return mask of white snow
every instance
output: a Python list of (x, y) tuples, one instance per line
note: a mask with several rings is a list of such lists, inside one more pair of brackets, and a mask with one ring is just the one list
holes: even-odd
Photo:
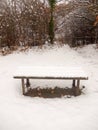
[[(38, 51), (35, 47), (32, 51), (32, 49), (27, 52), (23, 53), (16, 53), (6, 56), (0, 56), (0, 130), (88, 130), (98, 130), (98, 49), (95, 48), (95, 45), (89, 45), (79, 49), (72, 49), (67, 46), (64, 46), (59, 48), (55, 46), (53, 48), (49, 48), (43, 49)], [(81, 82), (81, 86), (85, 84), (86, 88), (81, 96), (75, 97), (73, 97), (69, 99), (65, 97), (61, 98), (50, 99), (36, 98), (27, 97), (22, 95), (21, 87), (21, 83), (20, 80), (17, 80), (13, 79), (13, 74), (15, 73), (16, 69), (19, 66), (34, 66), (32, 67), (39, 66), (46, 67), (50, 66), (54, 66), (56, 67), (61, 66), (65, 67), (66, 66), (79, 66), (83, 68), (83, 69), (87, 74), (89, 78), (89, 80)], [(72, 82), (68, 81), (57, 81), (36, 80), (32, 81), (32, 87), (41, 86), (53, 86), (57, 85), (62, 87), (63, 86), (70, 86)]]
[(58, 66), (59, 67), (51, 66), (46, 66), (48, 67), (44, 66), (45, 67), (39, 66), (35, 67), (34, 65), (34, 67), (30, 66), (22, 66), (20, 67), (19, 67), (15, 70), (17, 70), (14, 75), (14, 76), (23, 77), (23, 76), (27, 77), (25, 76), (30, 77), (60, 77), (65, 78), (63, 77), (68, 78), (72, 78), (79, 77), (86, 78), (88, 77), (86, 73), (84, 72), (83, 68), (79, 67), (74, 66), (76, 67), (66, 66), (65, 67), (63, 66), (64, 67)]

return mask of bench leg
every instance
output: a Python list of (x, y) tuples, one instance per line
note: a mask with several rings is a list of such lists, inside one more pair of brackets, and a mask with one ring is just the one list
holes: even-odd
[(76, 87), (75, 83), (76, 85), (76, 80), (74, 79), (72, 83), (72, 90), (75, 97), (76, 93), (75, 95), (76, 92)]
[(28, 91), (30, 87), (30, 82), (28, 77), (26, 80), (26, 85), (27, 91)]
[(75, 85), (75, 82), (77, 81), (73, 80), (73, 84), (72, 87), (74, 96), (77, 96), (81, 94), (79, 93), (81, 93), (79, 88), (80, 86), (80, 80), (78, 78), (77, 83), (77, 85)]
[(76, 81), (74, 79), (73, 82), (72, 87), (76, 87), (75, 86)]
[(80, 95), (81, 91), (80, 93), (80, 87), (79, 89), (80, 85), (80, 80), (77, 80), (76, 92), (76, 96)]
[(25, 89), (24, 78), (21, 79), (22, 83), (22, 92), (24, 96), (25, 93)]

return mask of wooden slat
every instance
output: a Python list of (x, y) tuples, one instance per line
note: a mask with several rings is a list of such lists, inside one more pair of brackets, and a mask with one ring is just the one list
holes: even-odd
[(33, 79), (53, 79), (66, 80), (64, 79), (75, 80), (79, 79), (82, 80), (88, 80), (88, 77), (37, 77), (31, 76), (33, 77), (29, 76), (31, 77), (27, 76), (14, 76), (14, 78), (19, 79), (23, 79), (21, 78), (28, 79), (26, 78)]

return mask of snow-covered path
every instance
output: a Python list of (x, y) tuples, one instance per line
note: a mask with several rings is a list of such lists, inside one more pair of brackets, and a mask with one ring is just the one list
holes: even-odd
[[(67, 46), (66, 46), (59, 48), (55, 47), (51, 49), (44, 49), (39, 51), (39, 53), (36, 49), (30, 50), (28, 51), (30, 52), (15, 54), (15, 53), (4, 57), (0, 56), (0, 130), (22, 130), (20, 129), (27, 130), (66, 130), (88, 130), (86, 129), (93, 130), (98, 130), (98, 78), (97, 80), (98, 74), (98, 50), (95, 49), (95, 45), (92, 46), (90, 45), (81, 49), (75, 50), (71, 49)], [(78, 65), (84, 68), (84, 70), (88, 73), (89, 77), (89, 81), (83, 81), (82, 84), (86, 86), (86, 89), (84, 90), (84, 94), (78, 97), (66, 98), (67, 97), (61, 98), (50, 99), (36, 98), (26, 97), (22, 95), (21, 90), (20, 81), (18, 80), (13, 79), (13, 75), (18, 65), (19, 66), (23, 66), (21, 65), (40, 66), (74, 66)], [(50, 81), (36, 80), (32, 82), (32, 83), (34, 87), (39, 86), (43, 86), (51, 87), (57, 85), (62, 86), (66, 85), (70, 86), (71, 82), (61, 81)]]

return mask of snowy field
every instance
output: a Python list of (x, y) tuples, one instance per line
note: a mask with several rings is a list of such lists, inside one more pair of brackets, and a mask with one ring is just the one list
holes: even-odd
[[(79, 49), (72, 49), (67, 46), (64, 46), (59, 48), (56, 46), (52, 48), (45, 48), (39, 51), (35, 48), (24, 53), (17, 53), (11, 54), (7, 56), (0, 56), (0, 130), (98, 130), (98, 50), (95, 45), (89, 45)], [(24, 66), (22, 65), (39, 66), (58, 66), (62, 67), (69, 66), (81, 66), (88, 75), (89, 76), (89, 80), (81, 82), (81, 85), (85, 85), (86, 87), (83, 92), (84, 92), (81, 96), (68, 98), (64, 97), (62, 98), (48, 99), (40, 98), (36, 97), (36, 98), (27, 97), (22, 95), (21, 87), (21, 83), (20, 80), (13, 79), (13, 76), (18, 66)], [(46, 87), (54, 87), (57, 85), (61, 87), (71, 86), (71, 82), (69, 81), (53, 81), (39, 80), (35, 80), (32, 82), (32, 86), (35, 87), (39, 86), (41, 87), (45, 86)]]

